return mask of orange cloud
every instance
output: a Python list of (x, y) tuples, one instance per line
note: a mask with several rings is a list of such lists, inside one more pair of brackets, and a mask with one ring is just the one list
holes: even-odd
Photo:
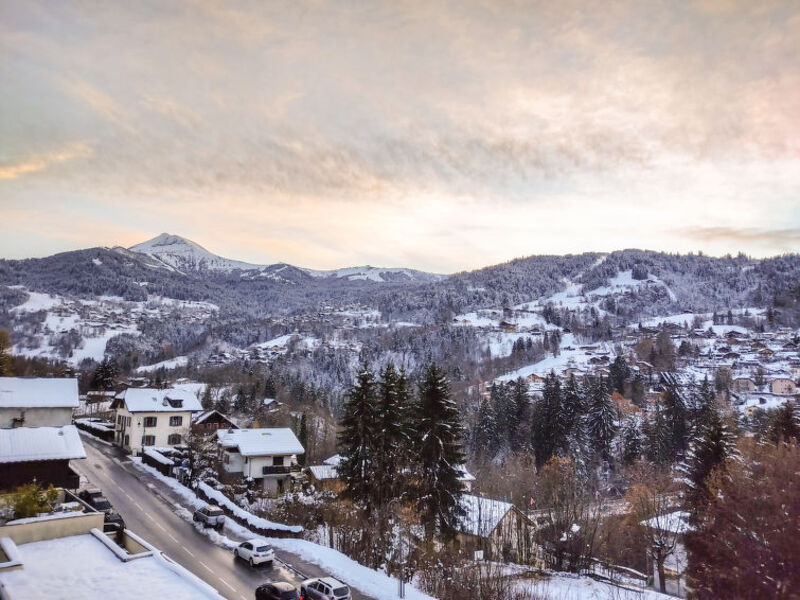
[(51, 166), (60, 163), (71, 160), (75, 158), (88, 156), (92, 153), (88, 144), (82, 142), (72, 145), (66, 149), (62, 150), (28, 157), (21, 161), (13, 164), (4, 165), (0, 165), (0, 180), (9, 180), (16, 179), (28, 174), (45, 170)]

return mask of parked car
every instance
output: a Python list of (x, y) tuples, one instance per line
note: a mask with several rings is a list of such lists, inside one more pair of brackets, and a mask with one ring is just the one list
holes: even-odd
[(274, 564), (274, 552), (271, 546), (265, 540), (256, 538), (242, 543), (234, 549), (235, 556), (247, 561), (252, 566), (267, 563), (271, 566)]
[(99, 489), (95, 488), (89, 488), (79, 492), (79, 498), (95, 510), (104, 513), (104, 521), (103, 532), (117, 532), (123, 530), (125, 527), (124, 521), (119, 513), (115, 512), (112, 505)]
[(349, 587), (336, 579), (331, 577), (324, 577), (304, 580), (301, 585), (301, 595), (304, 600), (352, 600)]
[(220, 531), (224, 527), (225, 521), (225, 516), (223, 510), (217, 506), (207, 505), (193, 512), (193, 521), (202, 523), (207, 527), (212, 527)]
[(299, 600), (300, 596), (298, 591), (292, 584), (284, 582), (268, 582), (258, 587), (255, 592), (255, 600)]

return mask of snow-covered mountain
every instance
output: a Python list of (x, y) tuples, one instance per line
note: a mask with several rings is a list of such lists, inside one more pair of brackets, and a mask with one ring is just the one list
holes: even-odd
[(182, 272), (207, 270), (218, 271), (249, 270), (260, 269), (264, 266), (229, 259), (213, 254), (198, 244), (192, 241), (177, 235), (163, 233), (150, 240), (133, 246), (127, 250), (150, 256), (167, 266)]
[(442, 276), (404, 268), (387, 268), (367, 266), (353, 267), (326, 271), (293, 267), (283, 263), (268, 265), (258, 265), (230, 259), (213, 254), (195, 242), (174, 234), (163, 233), (154, 238), (128, 248), (128, 251), (146, 255), (157, 262), (160, 266), (183, 273), (199, 271), (218, 271), (231, 272), (237, 270), (246, 271), (242, 275), (248, 279), (264, 278), (296, 283), (298, 277), (308, 276), (319, 279), (343, 279), (351, 281), (361, 280), (381, 283), (394, 282), (421, 282), (434, 281), (442, 278)]

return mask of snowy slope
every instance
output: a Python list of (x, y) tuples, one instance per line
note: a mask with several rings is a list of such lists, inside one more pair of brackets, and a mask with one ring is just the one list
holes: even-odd
[(404, 268), (387, 268), (367, 266), (354, 267), (325, 271), (306, 269), (303, 270), (311, 276), (317, 278), (336, 278), (352, 280), (361, 280), (379, 282), (424, 281), (432, 281), (441, 279), (445, 276)]
[(182, 271), (214, 270), (223, 271), (229, 271), (237, 269), (245, 270), (260, 269), (264, 266), (232, 260), (215, 255), (196, 243), (180, 236), (163, 233), (152, 239), (130, 247), (130, 251), (148, 255), (177, 270)]

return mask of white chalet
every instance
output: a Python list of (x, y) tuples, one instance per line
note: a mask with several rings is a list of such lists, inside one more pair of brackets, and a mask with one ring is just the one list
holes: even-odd
[(193, 393), (178, 389), (129, 388), (117, 394), (111, 406), (116, 412), (115, 443), (127, 451), (140, 454), (145, 446), (174, 446), (182, 443), (184, 435), (189, 431), (193, 414), (202, 411), (201, 403)]
[(286, 489), (287, 483), (293, 473), (297, 473), (301, 470), (297, 462), (297, 455), (305, 453), (303, 447), (290, 428), (260, 428), (258, 429), (236, 429), (218, 430), (217, 435), (221, 460), (225, 471), (230, 474), (252, 479), (260, 483), (264, 490), (273, 495), (283, 494)]
[(72, 423), (73, 410), (79, 406), (78, 386), (76, 378), (46, 378), (0, 377), (0, 428), (23, 427), (61, 427)]

